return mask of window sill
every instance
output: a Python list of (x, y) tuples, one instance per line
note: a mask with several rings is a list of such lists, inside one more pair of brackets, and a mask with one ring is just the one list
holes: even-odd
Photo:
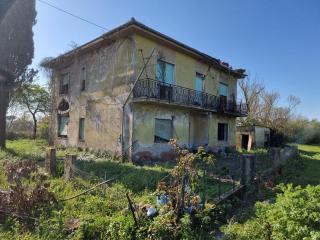
[(59, 139), (68, 139), (68, 136), (60, 136), (62, 135), (58, 136)]

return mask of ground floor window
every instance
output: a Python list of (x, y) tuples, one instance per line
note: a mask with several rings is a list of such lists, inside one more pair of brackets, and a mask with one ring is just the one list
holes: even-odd
[(85, 120), (84, 118), (80, 118), (79, 123), (79, 139), (83, 141), (85, 137), (84, 134)]
[(68, 135), (68, 128), (69, 120), (69, 116), (62, 115), (58, 115), (58, 136), (61, 137), (67, 137)]
[(226, 123), (218, 123), (218, 141), (227, 141), (228, 139), (228, 124)]
[(155, 130), (154, 141), (155, 143), (168, 142), (173, 138), (173, 129), (172, 120), (168, 119), (155, 119)]

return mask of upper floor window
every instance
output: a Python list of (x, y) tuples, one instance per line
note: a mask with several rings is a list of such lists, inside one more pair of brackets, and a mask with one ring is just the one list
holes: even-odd
[(81, 87), (81, 91), (85, 91), (86, 89), (86, 69), (87, 68), (83, 67), (82, 66), (80, 75)]
[(221, 96), (228, 97), (229, 88), (228, 84), (227, 84), (220, 82), (219, 85), (219, 95)]
[(203, 103), (203, 99), (204, 83), (204, 75), (197, 73), (196, 72), (195, 87), (195, 91), (196, 89), (195, 96), (195, 103), (199, 105), (201, 105)]
[(169, 142), (173, 137), (173, 123), (171, 119), (155, 119), (155, 129), (154, 142), (156, 143), (160, 143)]
[(69, 93), (69, 89), (70, 75), (69, 73), (64, 73), (66, 74), (61, 75), (60, 82), (60, 94), (67, 94)]
[(205, 78), (203, 74), (197, 73), (196, 72), (195, 88), (195, 90), (200, 91), (204, 91), (205, 85), (205, 80), (204, 80)]
[(174, 84), (174, 64), (169, 63), (159, 59), (157, 62), (156, 73), (156, 79), (160, 81), (162, 81), (168, 84)]

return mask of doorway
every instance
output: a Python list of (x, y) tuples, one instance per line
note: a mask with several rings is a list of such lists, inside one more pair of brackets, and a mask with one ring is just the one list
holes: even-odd
[(248, 150), (249, 136), (248, 134), (242, 134), (242, 149)]

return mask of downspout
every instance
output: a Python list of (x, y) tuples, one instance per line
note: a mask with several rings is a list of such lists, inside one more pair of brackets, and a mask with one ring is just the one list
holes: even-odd
[(122, 151), (121, 149), (122, 155), (122, 160), (124, 161), (125, 150), (124, 145), (124, 128), (125, 112), (125, 108), (134, 89), (138, 81), (145, 70), (151, 58), (152, 57), (155, 50), (155, 48), (153, 48), (150, 55), (149, 56), (143, 67), (140, 71), (134, 83), (132, 88), (129, 93), (122, 107), (122, 124), (121, 137), (121, 141)]

